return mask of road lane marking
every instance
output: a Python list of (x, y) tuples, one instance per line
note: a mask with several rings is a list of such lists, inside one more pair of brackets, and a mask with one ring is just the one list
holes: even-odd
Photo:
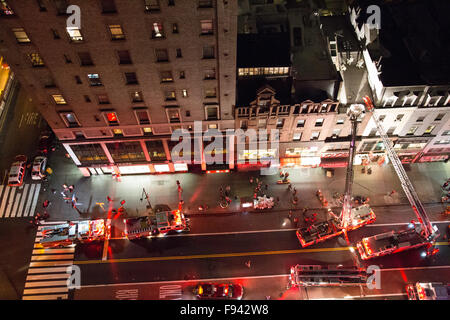
[(26, 289), (24, 290), (24, 294), (31, 294), (50, 293), (61, 293), (68, 292), (68, 287), (66, 286), (67, 287), (51, 288), (33, 289)]
[[(269, 275), (257, 276), (247, 276), (235, 277), (213, 278), (194, 279), (186, 280), (182, 279), (178, 280), (174, 280), (149, 282), (142, 282), (120, 283), (103, 284), (91, 285), (82, 285), (81, 289), (85, 288), (106, 287), (126, 286), (147, 285), (171, 283), (175, 283), (184, 282), (182, 283), (191, 282), (204, 282), (225, 281), (240, 280), (276, 278), (288, 277), (291, 275), (288, 273), (284, 274)], [(420, 269), (450, 269), (450, 264), (445, 266), (439, 266), (417, 267), (385, 269), (380, 269), (380, 271), (396, 271), (400, 270), (405, 271)]]
[(60, 295), (36, 295), (24, 296), (22, 300), (53, 300), (62, 299), (66, 300), (68, 299), (68, 295), (67, 294), (64, 294)]
[[(16, 217), (16, 213), (18, 205), (19, 205), (19, 201), (21, 197), (22, 195), (23, 197), (23, 191), (24, 185), (21, 185), (18, 189), (21, 191), (17, 193), (14, 201), (14, 205), (12, 209), (10, 217)], [(18, 215), (17, 215), (18, 217), (20, 216)]]
[(90, 264), (111, 263), (134, 262), (158, 261), (175, 260), (203, 259), (208, 258), (225, 258), (230, 257), (249, 256), (272, 255), (286, 254), (303, 253), (325, 252), (336, 251), (349, 251), (351, 247), (344, 247), (340, 248), (327, 248), (305, 249), (286, 250), (270, 251), (243, 252), (235, 253), (202, 254), (202, 255), (177, 256), (157, 257), (135, 258), (130, 258), (103, 260), (94, 260), (74, 261), (74, 264)]
[[(66, 286), (67, 284), (67, 280), (58, 281), (60, 280), (56, 281), (36, 281), (26, 282), (25, 287), (26, 288), (46, 287), (61, 286)], [(64, 290), (64, 288), (60, 288), (59, 287), (60, 291), (65, 291), (66, 288), (68, 292), (68, 290), (67, 286)]]
[(29, 210), (31, 205), (30, 200), (31, 198), (32, 200), (32, 196), (36, 187), (36, 184), (31, 184), (31, 187), (29, 191), (28, 198), (25, 209), (24, 213), (23, 211), (23, 216), (29, 216)]
[(61, 254), (57, 255), (40, 255), (32, 256), (31, 262), (32, 261), (39, 261), (58, 260), (73, 260), (74, 256), (74, 254)]
[(35, 268), (29, 269), (28, 275), (29, 274), (33, 274), (52, 273), (64, 273), (67, 271), (68, 267), (56, 267), (52, 268)]
[(30, 186), (29, 184), (25, 184), (25, 187), (22, 193), (22, 198), (21, 196), (20, 204), (19, 208), (18, 213), (22, 214), (24, 217), (23, 210), (25, 203), (25, 201), (28, 196), (28, 189)]
[(35, 280), (44, 280), (61, 279), (65, 279), (69, 278), (70, 274), (66, 273), (60, 273), (58, 274), (51, 274), (33, 275), (28, 275), (26, 279), (26, 281)]
[(5, 217), (10, 217), (10, 213), (11, 209), (14, 204), (15, 192), (16, 194), (17, 189), (15, 186), (14, 189), (13, 187), (9, 196), (6, 210)]
[(37, 201), (39, 196), (39, 192), (41, 187), (41, 184), (37, 184), (33, 200), (31, 209), (28, 215), (30, 216), (34, 216), (35, 208), (36, 210)]

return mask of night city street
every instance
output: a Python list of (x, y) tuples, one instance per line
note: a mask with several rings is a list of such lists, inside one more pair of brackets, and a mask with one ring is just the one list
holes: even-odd
[(336, 301), (377, 300), (379, 312), (389, 303), (398, 304), (413, 300), (450, 300), (450, 87), (448, 0), (100, 0), (42, 0), (38, 1), (0, 0), (0, 301), (51, 300), (76, 304), (89, 300), (145, 300), (151, 308), (156, 301), (167, 308), (168, 319), (242, 317), (278, 320), (280, 308), (292, 313), (298, 302), (340, 304)]

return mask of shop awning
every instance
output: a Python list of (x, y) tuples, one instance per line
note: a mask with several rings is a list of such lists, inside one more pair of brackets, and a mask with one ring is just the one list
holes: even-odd
[(346, 167), (348, 164), (348, 157), (336, 157), (332, 158), (328, 157), (326, 158), (321, 158), (321, 161), (320, 166), (324, 168), (333, 168)]

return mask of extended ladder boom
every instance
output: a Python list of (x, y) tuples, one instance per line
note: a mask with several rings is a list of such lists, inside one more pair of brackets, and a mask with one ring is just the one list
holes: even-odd
[(391, 142), (388, 137), (374, 112), (375, 110), (372, 102), (369, 97), (364, 97), (364, 101), (369, 111), (372, 115), (372, 118), (383, 141), (388, 156), (400, 180), (403, 189), (416, 215), (423, 227), (426, 239), (435, 238), (436, 236), (436, 232), (433, 227), (419, 198), (403, 167), (401, 162), (391, 144)]

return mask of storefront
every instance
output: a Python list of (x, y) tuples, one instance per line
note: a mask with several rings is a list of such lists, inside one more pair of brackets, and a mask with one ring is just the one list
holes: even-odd
[(322, 154), (320, 164), (321, 167), (326, 168), (339, 168), (348, 166), (349, 154), (344, 152), (345, 153), (326, 153)]
[(245, 171), (256, 170), (260, 168), (269, 167), (273, 161), (277, 158), (278, 154), (276, 149), (256, 149), (252, 150), (250, 149), (248, 150), (239, 150), (237, 156), (238, 161), (237, 164), (237, 169), (240, 171)]
[(355, 155), (354, 161), (354, 165), (380, 165), (380, 166), (389, 162), (389, 159), (385, 153), (386, 152), (369, 152), (367, 153), (360, 153)]
[(318, 149), (317, 145), (312, 147), (307, 147), (287, 148), (285, 152), (285, 157), (280, 159), (280, 167), (285, 168), (291, 168), (312, 167), (316, 167), (320, 165), (321, 159), (318, 153)]
[(422, 163), (425, 162), (441, 162), (448, 161), (449, 157), (449, 155), (427, 153), (421, 156), (418, 162)]

